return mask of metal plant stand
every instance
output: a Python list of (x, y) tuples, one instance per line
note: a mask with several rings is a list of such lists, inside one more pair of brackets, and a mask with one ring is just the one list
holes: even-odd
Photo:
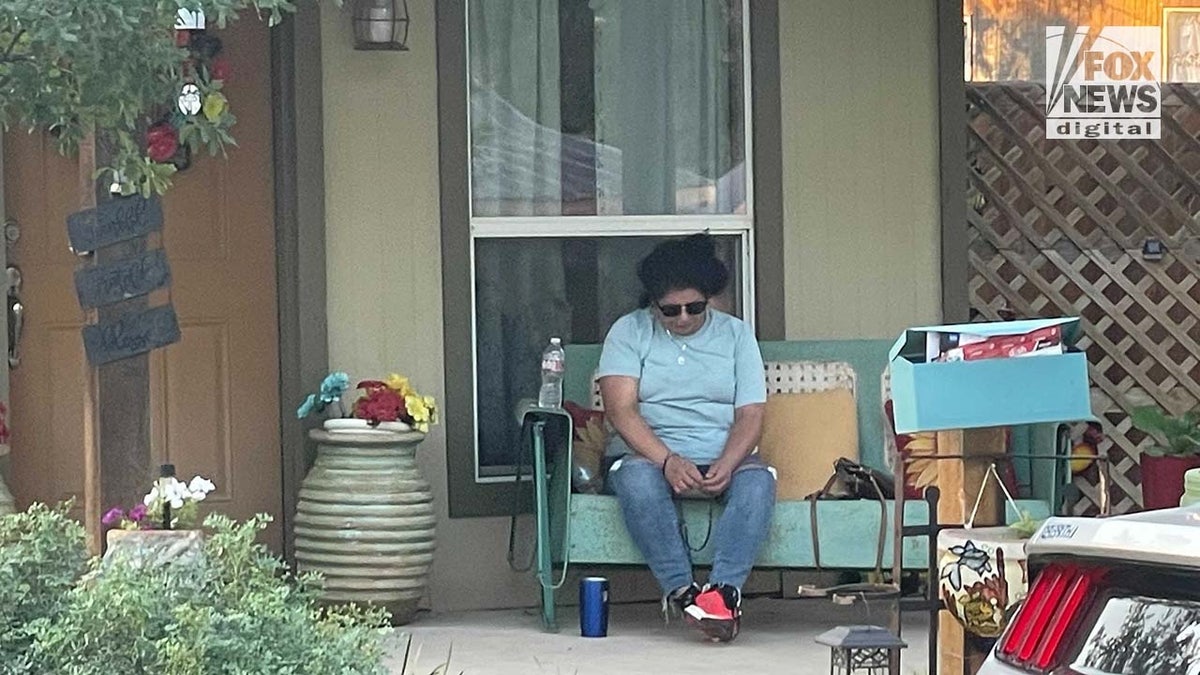
[[(928, 523), (920, 525), (904, 525), (904, 477), (906, 472), (902, 467), (895, 475), (895, 485), (893, 579), (897, 586), (903, 573), (902, 567), (903, 539), (911, 537), (928, 537), (928, 562), (924, 597), (901, 597), (894, 606), (893, 629), (898, 637), (902, 637), (902, 617), (904, 612), (926, 612), (929, 619), (928, 645), (929, 675), (938, 675), (938, 662), (939, 614), (945, 606), (938, 591), (938, 535), (942, 530), (963, 528), (962, 523), (940, 523), (937, 508), (942, 492), (936, 487), (925, 488), (924, 497), (928, 511)], [(1108, 495), (1110, 464), (1107, 456), (1098, 454), (1092, 458), (1100, 466), (1100, 517), (1110, 516), (1111, 505)], [(1070, 457), (1058, 454), (1034, 453), (1012, 453), (1004, 456), (1015, 459), (1068, 461)], [(954, 455), (924, 456), (920, 459), (994, 461), (995, 457)], [(911, 459), (903, 458), (903, 464), (907, 464)]]

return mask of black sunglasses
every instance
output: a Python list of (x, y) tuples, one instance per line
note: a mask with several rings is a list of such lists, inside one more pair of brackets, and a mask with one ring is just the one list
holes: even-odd
[(677, 317), (685, 310), (690, 315), (694, 316), (702, 313), (706, 310), (708, 303), (707, 299), (683, 304), (657, 304), (658, 309), (666, 317)]

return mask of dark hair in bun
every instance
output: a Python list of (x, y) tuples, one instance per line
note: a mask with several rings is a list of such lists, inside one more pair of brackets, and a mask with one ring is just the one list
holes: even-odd
[(638, 265), (637, 274), (644, 288), (641, 305), (645, 307), (673, 290), (695, 289), (708, 298), (718, 295), (725, 290), (729, 280), (729, 273), (725, 265), (717, 258), (714, 239), (706, 232), (682, 238), (668, 240), (655, 247)]

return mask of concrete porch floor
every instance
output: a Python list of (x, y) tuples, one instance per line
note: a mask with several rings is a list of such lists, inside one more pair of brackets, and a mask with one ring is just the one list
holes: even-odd
[[(415, 623), (398, 629), (387, 664), (394, 675), (430, 675), (453, 649), (448, 675), (632, 675), (711, 674), (796, 675), (828, 675), (830, 650), (815, 643), (813, 637), (837, 625), (864, 624), (888, 625), (888, 605), (840, 607), (827, 601), (761, 598), (745, 600), (742, 633), (732, 644), (714, 644), (701, 641), (699, 634), (679, 620), (663, 626), (657, 603), (611, 605), (608, 638), (588, 640), (579, 636), (577, 608), (560, 607), (560, 633), (542, 633), (534, 610), (516, 610), (420, 615)], [(906, 614), (903, 637), (910, 646), (902, 654), (901, 674), (914, 675), (927, 673), (927, 620), (916, 614)], [(407, 674), (400, 671), (404, 631), (412, 635), (415, 662), (411, 656)]]

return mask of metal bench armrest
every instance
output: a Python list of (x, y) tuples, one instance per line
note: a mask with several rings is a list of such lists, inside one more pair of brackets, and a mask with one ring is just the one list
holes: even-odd
[[(564, 584), (567, 575), (569, 543), (570, 479), (570, 468), (572, 464), (573, 426), (571, 417), (562, 409), (530, 408), (524, 411), (522, 425), (527, 427), (533, 466), (532, 479), (534, 484), (536, 529), (536, 562), (537, 578), (542, 591), (542, 617), (544, 630), (557, 632), (553, 592)], [(563, 561), (559, 579), (554, 579), (553, 561), (556, 557)], [(563, 532), (559, 538), (552, 536), (551, 523), (562, 523)], [(555, 538), (559, 546), (558, 556), (554, 555)], [(554, 480), (550, 479), (550, 469), (553, 464)]]

